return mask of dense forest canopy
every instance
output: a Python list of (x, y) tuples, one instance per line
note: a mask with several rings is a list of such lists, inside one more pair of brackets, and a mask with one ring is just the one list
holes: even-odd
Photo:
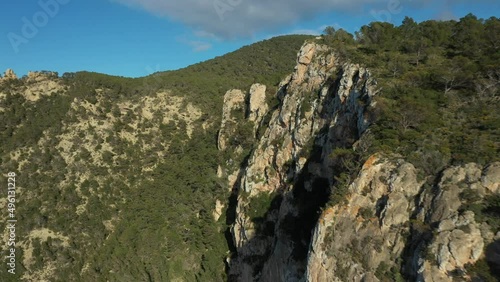
[(375, 74), (379, 83), (381, 93), (379, 101), (379, 120), (372, 129), (374, 139), (370, 151), (392, 151), (402, 154), (418, 164), (429, 173), (438, 171), (446, 164), (461, 164), (474, 161), (484, 164), (497, 160), (499, 155), (500, 121), (498, 109), (500, 80), (500, 19), (493, 17), (483, 21), (470, 14), (457, 21), (426, 21), (419, 23), (407, 17), (399, 27), (389, 23), (377, 22), (364, 26), (353, 36), (342, 30), (336, 30), (330, 27), (325, 30), (324, 42), (333, 46), (344, 59), (368, 66)]

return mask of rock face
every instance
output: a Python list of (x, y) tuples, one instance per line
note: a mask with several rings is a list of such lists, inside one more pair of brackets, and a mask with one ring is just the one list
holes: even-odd
[(411, 280), (424, 281), (453, 281), (452, 273), (465, 273), (464, 266), (469, 263), (473, 264), (484, 255), (483, 249), (486, 244), (492, 243), (494, 236), (487, 224), (476, 222), (472, 211), (460, 209), (464, 202), (461, 195), (471, 191), (477, 192), (481, 198), (491, 194), (481, 183), (481, 174), (485, 177), (494, 177), (488, 169), (472, 164), (447, 169), (434, 189), (425, 188), (424, 182), (419, 182), (415, 168), (410, 164), (400, 159), (390, 160), (374, 156), (365, 163), (359, 175), (349, 187), (350, 196), (345, 204), (332, 207), (323, 212), (315, 229), (309, 254), (306, 278), (310, 281), (363, 281), (369, 279), (397, 279), (399, 274), (394, 275), (390, 270), (397, 268), (399, 263), (406, 263), (406, 274)]
[(253, 124), (255, 134), (261, 123), (264, 117), (268, 112), (268, 105), (266, 101), (266, 86), (261, 84), (253, 84), (250, 89), (250, 90), (247, 96), (242, 90), (236, 89), (227, 91), (224, 97), (224, 102), (222, 120), (218, 138), (218, 146), (219, 150), (226, 150), (229, 137), (234, 133), (241, 121), (245, 120)]
[(40, 82), (46, 80), (52, 79), (56, 79), (58, 77), (57, 73), (53, 72), (35, 72), (31, 71), (27, 73), (26, 82), (31, 83)]
[(330, 207), (323, 212), (314, 231), (308, 261), (306, 277), (308, 281), (360, 281), (369, 277), (373, 277), (378, 266), (381, 262), (388, 263), (389, 268), (400, 257), (405, 247), (405, 238), (401, 235), (409, 232), (408, 222), (415, 205), (413, 201), (420, 189), (421, 184), (417, 180), (416, 170), (412, 165), (401, 160), (390, 162), (386, 160), (379, 160), (377, 156), (373, 156), (367, 161), (359, 175), (350, 186), (348, 199), (346, 204)]
[(0, 81), (5, 81), (15, 79), (17, 79), (17, 76), (12, 69), (7, 69), (5, 72), (3, 77), (1, 79), (0, 77)]
[(491, 165), (486, 169), (486, 171), (485, 175), (481, 177), (481, 183), (485, 188), (489, 190), (493, 193), (498, 194), (500, 193), (500, 165), (496, 163)]
[(240, 113), (244, 113), (245, 109), (245, 94), (240, 90), (229, 90), (224, 97), (224, 103), (222, 120), (221, 127), (219, 131), (218, 142), (218, 146), (219, 150), (224, 150), (226, 149), (229, 136), (233, 133), (236, 121), (235, 111), (239, 111)]
[[(218, 175), (227, 178), (237, 200), (228, 208), (234, 219), (230, 230), (235, 251), (228, 261), (230, 281), (403, 281), (408, 279), (422, 281), (452, 281), (452, 276), (467, 278), (465, 266), (484, 258), (484, 248), (497, 240), (487, 223), (476, 221), (474, 212), (468, 209), (466, 195), (479, 195), (475, 202), (499, 193), (500, 163), (495, 163), (485, 167), (473, 164), (445, 169), (434, 185), (419, 176), (419, 171), (410, 163), (396, 156), (373, 155), (366, 162), (357, 176), (347, 182), (345, 199), (327, 204), (330, 195), (336, 188), (336, 149), (360, 149), (360, 142), (373, 120), (374, 98), (377, 92), (376, 83), (368, 70), (355, 64), (340, 62), (332, 51), (325, 46), (307, 42), (299, 52), (295, 71), (280, 83), (276, 96), (280, 102), (278, 109), (267, 114), (270, 118), (262, 118), (269, 109), (261, 104), (265, 99), (265, 89), (259, 85), (252, 86), (249, 99), (239, 90), (229, 91), (226, 95), (218, 148), (229, 151), (226, 141), (231, 132), (226, 125), (233, 120), (230, 113), (248, 101), (247, 118), (257, 129), (260, 125), (265, 128), (243, 164)], [(500, 256), (500, 252), (489, 256)]]
[(255, 84), (251, 86), (249, 94), (250, 95), (249, 100), (249, 115), (248, 119), (254, 123), (257, 128), (264, 116), (268, 110), (268, 106), (266, 102), (266, 86), (261, 84)]
[(27, 86), (22, 95), (28, 100), (33, 102), (39, 100), (43, 96), (49, 96), (56, 93), (64, 90), (64, 88), (57, 77), (57, 74), (52, 72), (29, 72), (26, 78), (25, 78)]
[[(65, 92), (66, 88), (62, 84), (56, 72), (29, 72), (27, 76), (26, 76), (21, 79), (24, 83), (21, 85), (13, 86), (13, 94), (22, 95), (25, 99), (29, 101), (34, 102), (38, 100), (44, 96), (48, 96), (52, 95), (56, 93), (61, 93)], [(0, 82), (11, 80), (18, 79), (15, 73), (9, 68), (5, 73), (3, 78), (0, 78)]]
[(247, 96), (242, 90), (235, 89), (227, 91), (224, 97), (224, 104), (222, 114), (222, 119), (217, 142), (219, 150), (231, 152), (232, 158), (227, 160), (224, 168), (220, 165), (217, 173), (218, 177), (227, 178), (231, 190), (238, 180), (238, 175), (242, 172), (239, 168), (239, 162), (250, 140), (254, 139), (258, 130), (262, 125), (262, 121), (267, 114), (269, 108), (266, 99), (266, 86), (261, 84), (253, 84), (250, 89)]
[(219, 220), (219, 219), (222, 215), (224, 206), (218, 199), (216, 202), (215, 208), (212, 214), (215, 221)]
[(484, 247), (497, 240), (488, 224), (477, 222), (473, 211), (467, 210), (467, 206), (462, 206), (467, 202), (469, 195), (474, 195), (479, 198), (475, 202), (480, 202), (483, 197), (496, 194), (482, 184), (484, 179), (497, 179), (494, 183), (486, 183), (498, 187), (498, 171), (493, 168), (498, 168), (500, 163), (494, 163), (485, 168), (473, 163), (462, 166), (449, 168), (444, 171), (440, 180), (433, 191), (424, 190), (420, 196), (420, 206), (416, 218), (421, 220), (432, 229), (432, 235), (427, 246), (421, 246), (415, 250), (411, 260), (414, 264), (409, 267), (410, 274), (416, 273), (417, 281), (454, 281), (450, 277), (451, 273), (463, 274), (465, 265), (474, 263), (484, 255)]

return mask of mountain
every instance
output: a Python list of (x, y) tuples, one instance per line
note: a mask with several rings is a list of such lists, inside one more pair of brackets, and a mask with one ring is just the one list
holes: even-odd
[[(2, 281), (422, 281), (496, 281), (500, 275), (500, 116), (499, 109), (500, 63), (497, 40), (500, 35), (500, 21), (496, 18), (481, 20), (470, 14), (459, 21), (427, 21), (418, 24), (408, 17), (401, 26), (375, 22), (360, 29), (355, 38), (346, 31), (329, 28), (322, 37), (282, 36), (254, 44), (221, 57), (182, 69), (134, 79), (85, 72), (73, 73), (33, 72), (20, 79), (10, 70), (0, 80), (1, 171), (16, 173), (16, 275), (7, 274), (5, 267), (0, 274)], [(8, 195), (1, 195), (1, 206), (7, 206)], [(7, 236), (0, 243), (7, 246)]]
[[(230, 261), (229, 281), (445, 281), (474, 276), (491, 278), (487, 263), (498, 272), (499, 229), (497, 212), (500, 187), (500, 162), (496, 161), (486, 165), (471, 163), (460, 165), (445, 165), (436, 175), (425, 174), (402, 156), (394, 153), (368, 153), (370, 138), (374, 138), (371, 128), (377, 121), (378, 96), (383, 95), (371, 71), (357, 64), (343, 62), (325, 45), (307, 42), (300, 51), (296, 71), (282, 82), (279, 89), (280, 105), (271, 115), (268, 123), (256, 118), (256, 130), (264, 126), (263, 133), (247, 157), (239, 164), (218, 168), (233, 189), (232, 224), (230, 229), (234, 251)], [(238, 99), (239, 92), (231, 91), (226, 94), (227, 114), (244, 106), (244, 99)], [(223, 124), (219, 139), (231, 139), (238, 130), (227, 127), (235, 119), (229, 114)], [(260, 92), (250, 90), (249, 104), (246, 109), (249, 122), (255, 109), (268, 108), (260, 103), (252, 104), (253, 97)], [(222, 150), (232, 150), (231, 158), (244, 152), (240, 143), (234, 148), (222, 146)], [(477, 263), (486, 268), (486, 273), (478, 273), (471, 267)], [(246, 126), (241, 122), (235, 122), (235, 126)], [(359, 158), (352, 154), (365, 155)]]

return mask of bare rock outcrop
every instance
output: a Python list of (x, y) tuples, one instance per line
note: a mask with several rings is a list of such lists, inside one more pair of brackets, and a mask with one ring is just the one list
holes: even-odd
[(57, 79), (58, 77), (57, 73), (53, 72), (49, 72), (45, 71), (41, 72), (35, 71), (29, 71), (25, 79), (27, 83), (34, 83), (52, 79)]
[(248, 120), (255, 123), (255, 130), (259, 126), (263, 118), (268, 111), (268, 106), (266, 102), (266, 86), (261, 84), (253, 84), (250, 89), (249, 96), (249, 113)]
[(226, 149), (229, 136), (234, 132), (236, 120), (234, 111), (238, 111), (241, 113), (245, 113), (245, 94), (240, 90), (234, 89), (226, 92), (224, 99), (221, 127), (220, 128), (218, 138), (218, 146), (219, 150), (224, 150)]
[(493, 193), (498, 194), (500, 193), (500, 163), (494, 163), (487, 167), (484, 174), (481, 178), (481, 183), (485, 188), (489, 190)]
[[(328, 47), (314, 43), (306, 43), (298, 54), (297, 65), (294, 73), (283, 80), (276, 95), (281, 101), (280, 107), (272, 115), (266, 129), (249, 158), (246, 167), (240, 173), (238, 203), (236, 207), (236, 219), (231, 229), (238, 256), (230, 262), (230, 279), (239, 279), (246, 277), (251, 280), (272, 281), (299, 281), (304, 274), (306, 262), (302, 254), (307, 254), (307, 234), (298, 235), (298, 238), (290, 238), (294, 222), (307, 217), (306, 213), (295, 203), (299, 200), (293, 191), (304, 188), (306, 193), (319, 194), (325, 193), (324, 187), (314, 187), (319, 183), (329, 186), (334, 180), (329, 156), (335, 147), (354, 142), (367, 128), (371, 121), (367, 111), (373, 104), (375, 82), (371, 79), (369, 71), (357, 65), (340, 63)], [(255, 217), (255, 202), (266, 201), (275, 207), (264, 215), (257, 221)], [(302, 174), (309, 174), (308, 180), (296, 186)], [(303, 249), (298, 255), (294, 249)], [(309, 157), (315, 153), (314, 161)], [(262, 234), (263, 227), (267, 230)]]
[(16, 79), (18, 79), (17, 75), (16, 75), (12, 69), (7, 69), (4, 73), (3, 77), (0, 77), (0, 82)]
[[(25, 76), (20, 80), (25, 82), (19, 85), (12, 85), (12, 94), (22, 95), (25, 99), (31, 102), (37, 101), (44, 96), (48, 96), (52, 95), (56, 93), (64, 93), (67, 87), (63, 86), (63, 85), (58, 77), (57, 73), (44, 71), (42, 72), (29, 72), (27, 76)], [(5, 73), (3, 78), (0, 78), (0, 83), (3, 82), (18, 79), (15, 73), (9, 68)]]
[(409, 232), (408, 222), (412, 212), (415, 208), (414, 199), (418, 193), (422, 184), (417, 179), (417, 171), (412, 165), (401, 160), (391, 162), (373, 155), (364, 165), (359, 175), (349, 187), (348, 202), (328, 208), (323, 212), (315, 229), (309, 252), (307, 271), (307, 281), (361, 281), (370, 277), (375, 277), (376, 268), (384, 262), (390, 269), (404, 251), (406, 238), (402, 235)]
[(25, 90), (21, 93), (26, 99), (33, 102), (38, 100), (44, 96), (49, 96), (64, 90), (65, 88), (61, 83), (57, 77), (57, 74), (53, 72), (29, 72), (26, 78), (26, 86)]
[(217, 200), (216, 201), (215, 208), (212, 213), (212, 215), (214, 219), (214, 221), (218, 221), (221, 216), (222, 216), (223, 212), (224, 205), (221, 201)]
[[(349, 195), (346, 203), (324, 210), (315, 229), (309, 252), (306, 281), (366, 281), (372, 279), (402, 279), (403, 274), (412, 280), (423, 281), (453, 281), (454, 277), (467, 278), (465, 266), (476, 262), (484, 256), (484, 247), (493, 242), (494, 235), (486, 223), (477, 222), (473, 211), (463, 210), (464, 194), (472, 190), (481, 197), (491, 195), (490, 191), (481, 185), (481, 178), (485, 177), (494, 178), (498, 176), (490, 168), (499, 164), (494, 164), (485, 168), (475, 164), (449, 168), (444, 171), (439, 183), (433, 189), (425, 188), (424, 182), (418, 181), (417, 172), (413, 166), (401, 159), (393, 160), (373, 156), (365, 164), (358, 176), (349, 187)], [(391, 271), (399, 268), (401, 263), (406, 265), (403, 273)]]
[[(484, 251), (485, 247), (493, 242), (495, 236), (489, 225), (485, 222), (478, 222), (473, 210), (468, 210), (469, 206), (464, 204), (472, 202), (479, 204), (485, 196), (498, 195), (497, 191), (488, 188), (500, 186), (498, 167), (500, 163), (494, 163), (484, 168), (477, 164), (472, 163), (465, 165), (446, 169), (442, 174), (441, 178), (434, 191), (424, 191), (420, 198), (422, 207), (416, 218), (422, 218), (425, 224), (432, 228), (432, 237), (426, 248), (421, 247), (420, 252), (415, 251), (420, 256), (413, 255), (414, 269), (410, 268), (410, 274), (417, 272), (416, 278), (420, 281), (453, 281), (452, 273), (465, 279), (467, 274), (465, 268), (466, 264), (473, 264), (485, 255)], [(474, 195), (478, 199), (470, 200), (470, 195)]]

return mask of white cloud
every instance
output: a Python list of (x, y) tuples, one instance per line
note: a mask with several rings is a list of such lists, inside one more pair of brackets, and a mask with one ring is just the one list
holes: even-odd
[(322, 32), (322, 30), (304, 29), (298, 29), (290, 32), (290, 34), (294, 34), (309, 35), (320, 35)]
[[(182, 0), (109, 0), (122, 4), (143, 9), (157, 15), (166, 17), (172, 20), (180, 22), (190, 27), (198, 37), (213, 40), (217, 38), (221, 39), (251, 37), (257, 32), (262, 31), (273, 32), (285, 26), (294, 24), (312, 18), (320, 13), (333, 11), (340, 12), (361, 13), (366, 12), (367, 5), (378, 14), (390, 19), (390, 13), (400, 11), (399, 7), (406, 7), (403, 13), (416, 8), (431, 7), (435, 0), (307, 0)], [(466, 0), (436, 0), (445, 4), (449, 6)], [(373, 16), (372, 20), (387, 20), (383, 18), (378, 19)]]
[(167, 17), (172, 20), (184, 23), (197, 32), (207, 36), (212, 35), (218, 38), (226, 38), (249, 37), (259, 31), (276, 29), (312, 17), (321, 12), (345, 10), (354, 9), (360, 5), (368, 3), (385, 3), (389, 0), (303, 0), (185, 0), (181, 1), (169, 0), (110, 0), (132, 7), (141, 8), (154, 14)]

